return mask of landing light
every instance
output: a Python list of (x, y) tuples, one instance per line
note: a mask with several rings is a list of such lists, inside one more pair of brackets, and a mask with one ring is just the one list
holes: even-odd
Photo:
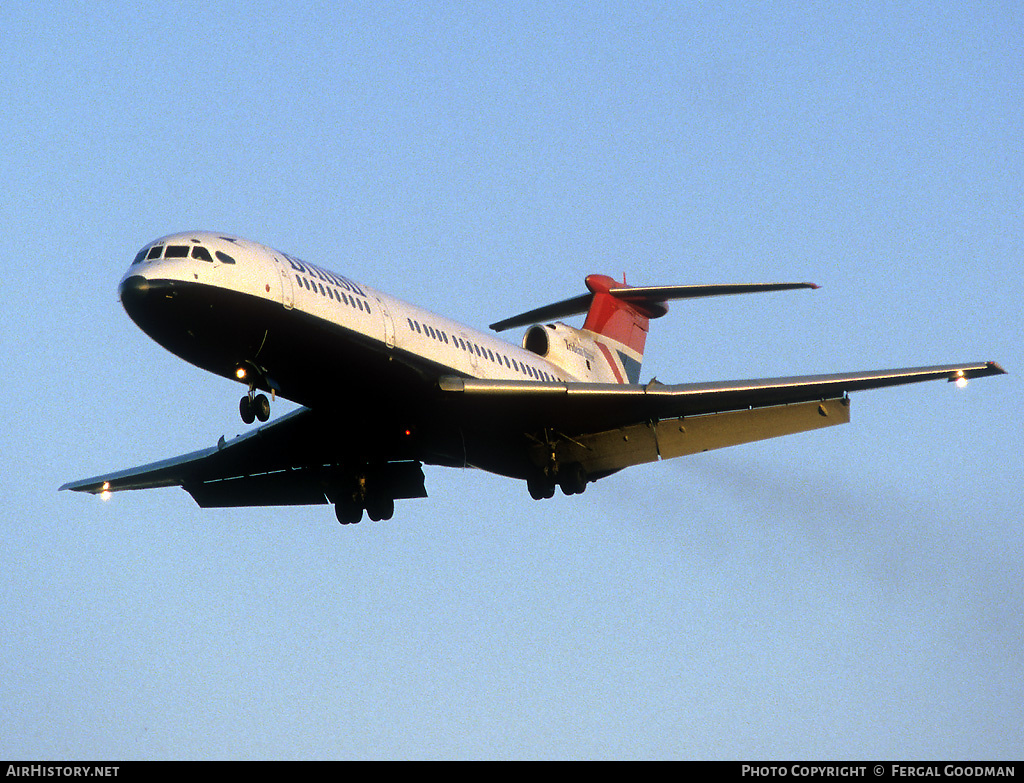
[(110, 488), (109, 482), (104, 482), (102, 486), (102, 490), (100, 494), (100, 499), (105, 502), (109, 500), (112, 494)]
[(957, 373), (955, 379), (955, 383), (958, 388), (963, 388), (968, 384), (968, 379), (962, 371)]
[(237, 380), (244, 380), (247, 375), (247, 370), (243, 367), (238, 367), (235, 373)]

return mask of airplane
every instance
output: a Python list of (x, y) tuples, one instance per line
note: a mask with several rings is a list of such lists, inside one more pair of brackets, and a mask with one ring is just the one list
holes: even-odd
[[(632, 286), (597, 273), (585, 277), (585, 293), (490, 324), (494, 332), (528, 326), (519, 346), (402, 301), (349, 278), (258, 243), (215, 231), (171, 234), (146, 244), (135, 256), (119, 284), (119, 299), (130, 318), (161, 346), (194, 365), (247, 387), (238, 407), (243, 423), (261, 425), (196, 452), (68, 483), (59, 488), (109, 497), (115, 491), (181, 486), (202, 508), (332, 504), (341, 524), (391, 519), (396, 500), (427, 497), (423, 465), (476, 468), (524, 481), (534, 500), (582, 493), (588, 485), (627, 467), (849, 422), (850, 392), (939, 379), (958, 383), (1006, 372), (995, 361), (840, 374), (682, 384), (639, 381), (650, 320), (666, 315), (669, 301), (702, 297), (818, 288), (812, 283)], [(302, 406), (270, 422), (271, 400), (279, 396)], [(582, 329), (556, 320), (585, 313)]]

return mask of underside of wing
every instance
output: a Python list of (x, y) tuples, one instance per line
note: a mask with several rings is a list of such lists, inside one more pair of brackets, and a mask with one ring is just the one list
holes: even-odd
[[(340, 459), (332, 429), (310, 409), (299, 409), (269, 424), (209, 448), (148, 464), (65, 484), (59, 489), (99, 494), (119, 491), (178, 486), (189, 492), (201, 507), (289, 505), (321, 504), (330, 502), (354, 480), (353, 466)], [(375, 468), (374, 481), (388, 486), (393, 498), (426, 497), (419, 462), (402, 460), (393, 462), (382, 461)]]
[(467, 406), (484, 406), (502, 417), (513, 417), (524, 425), (536, 427), (557, 427), (570, 432), (582, 432), (652, 420), (755, 408), (842, 397), (852, 392), (934, 380), (961, 381), (1005, 372), (997, 363), (987, 362), (836, 374), (670, 385), (653, 381), (645, 385), (605, 384), (564, 382), (495, 381), (452, 377), (441, 378), (440, 389), (448, 395), (460, 395)]
[(848, 422), (849, 418), (848, 393), (931, 380), (958, 382), (1005, 372), (997, 364), (989, 362), (837, 374), (693, 384), (667, 385), (654, 382), (644, 385), (507, 382), (444, 377), (439, 384), (445, 394), (458, 398), (469, 415), (500, 415), (505, 425), (522, 429), (535, 443), (531, 460), (538, 468), (549, 462), (579, 462), (590, 474), (605, 474), (631, 465)]

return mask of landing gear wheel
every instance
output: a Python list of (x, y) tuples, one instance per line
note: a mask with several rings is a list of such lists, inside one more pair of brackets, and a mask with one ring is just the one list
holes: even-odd
[(386, 497), (367, 498), (367, 514), (372, 521), (390, 520), (393, 516), (394, 512), (394, 499)]
[(335, 504), (335, 510), (336, 516), (340, 524), (344, 525), (353, 524), (358, 524), (362, 518), (363, 510), (360, 504), (350, 498), (338, 500)]
[(555, 489), (555, 481), (544, 474), (538, 474), (527, 479), (528, 488), (531, 496), (534, 500), (548, 499), (553, 497)]
[(248, 395), (240, 399), (239, 406), (239, 412), (242, 419), (245, 424), (251, 424), (257, 419), (262, 422), (266, 422), (270, 416), (270, 403), (265, 394), (254, 395), (251, 390)]
[(254, 410), (255, 416), (259, 421), (264, 422), (268, 421), (270, 414), (270, 403), (265, 394), (259, 394), (253, 399), (252, 406)]
[(562, 491), (565, 495), (581, 494), (585, 491), (587, 482), (587, 476), (580, 463), (572, 463), (563, 467), (559, 475), (559, 484)]
[(254, 405), (253, 398), (249, 396), (246, 396), (241, 398), (239, 405), (240, 416), (245, 424), (252, 424), (255, 420), (257, 413)]

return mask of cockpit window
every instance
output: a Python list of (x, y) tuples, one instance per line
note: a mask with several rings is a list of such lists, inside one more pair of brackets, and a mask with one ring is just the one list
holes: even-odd
[(163, 249), (163, 245), (154, 245), (149, 251), (146, 257), (148, 261), (149, 260), (156, 259), (160, 257)]
[(133, 261), (131, 265), (136, 265), (143, 261), (145, 258), (147, 250), (148, 249), (144, 248), (138, 252)]
[(192, 247), (191, 254), (192, 258), (213, 263), (213, 259), (208, 250), (204, 247), (196, 245)]
[(184, 245), (171, 245), (166, 248), (165, 258), (178, 258), (187, 257), (189, 252), (188, 246)]
[(229, 255), (220, 251), (216, 251), (215, 255), (217, 259), (226, 264), (236, 264), (235, 259)]

